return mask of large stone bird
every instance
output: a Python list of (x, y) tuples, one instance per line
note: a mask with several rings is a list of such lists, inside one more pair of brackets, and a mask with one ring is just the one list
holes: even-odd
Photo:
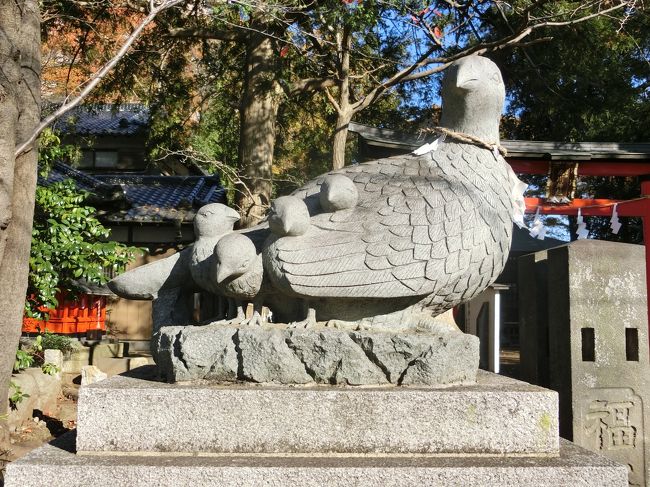
[(499, 68), (487, 58), (472, 56), (455, 62), (448, 70), (442, 86), (443, 107), (440, 125), (447, 129), (447, 137), (428, 153), (397, 156), (346, 167), (315, 179), (292, 194), (304, 200), (310, 215), (309, 229), (301, 235), (271, 235), (263, 248), (264, 268), (276, 291), (306, 302), (310, 312), (301, 324), (311, 326), (316, 321), (392, 330), (436, 326), (433, 317), (477, 295), (496, 279), (506, 264), (512, 235), (513, 187), (517, 180), (502, 155), (485, 147), (499, 147), (499, 123), (505, 97), (505, 90)]

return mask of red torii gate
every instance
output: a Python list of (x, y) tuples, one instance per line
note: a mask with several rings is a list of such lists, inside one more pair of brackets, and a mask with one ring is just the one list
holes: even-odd
[[(577, 215), (579, 209), (583, 216), (611, 216), (615, 203), (617, 207), (617, 214), (622, 217), (642, 217), (643, 239), (645, 248), (646, 270), (646, 293), (648, 300), (648, 324), (650, 333), (650, 251), (647, 246), (650, 242), (650, 180), (641, 181), (640, 198), (624, 201), (605, 199), (575, 199), (567, 204), (550, 204), (543, 198), (525, 198), (526, 206), (526, 213), (535, 213), (539, 210), (540, 214), (551, 215)], [(598, 161), (580, 161), (578, 165), (578, 176), (617, 176), (621, 177), (642, 176), (650, 176), (650, 162), (625, 162), (610, 160), (600, 160)], [(551, 161), (532, 161), (524, 159), (507, 159), (516, 174), (537, 174), (544, 175), (549, 174)]]

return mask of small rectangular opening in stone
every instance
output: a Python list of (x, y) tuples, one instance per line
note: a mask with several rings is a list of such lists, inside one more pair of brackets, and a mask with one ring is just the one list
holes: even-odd
[(638, 361), (639, 359), (638, 332), (638, 328), (625, 328), (626, 361)]
[(581, 328), (581, 335), (582, 361), (595, 362), (595, 333), (594, 328)]

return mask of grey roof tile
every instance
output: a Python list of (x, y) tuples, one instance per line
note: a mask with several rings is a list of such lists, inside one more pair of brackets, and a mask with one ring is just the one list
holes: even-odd
[[(567, 143), (547, 141), (502, 140), (501, 144), (507, 149), (509, 157), (515, 157), (554, 160), (581, 160), (640, 159), (644, 160), (650, 158), (650, 143), (645, 142), (633, 143), (598, 142), (583, 142)], [(390, 129), (378, 128), (352, 122), (349, 125), (349, 130), (360, 135), (367, 143), (375, 146), (408, 151), (415, 149), (431, 139), (431, 135), (420, 135), (408, 134)]]
[[(132, 175), (89, 175), (58, 161), (46, 179), (41, 177), (40, 184), (49, 184), (69, 178), (74, 180), (78, 188), (89, 192), (94, 196), (93, 203), (101, 212), (105, 220), (112, 222), (152, 222), (179, 221), (186, 223), (193, 221), (196, 212), (201, 206), (211, 203), (227, 203), (226, 190), (222, 186), (218, 176), (154, 176)], [(115, 208), (117, 199), (121, 200), (120, 208)], [(118, 192), (121, 198), (115, 197)]]
[(63, 133), (83, 135), (99, 135), (130, 136), (139, 135), (147, 130), (149, 122), (149, 112), (146, 106), (139, 104), (130, 104), (116, 105), (108, 104), (106, 105), (83, 105), (72, 110), (54, 124), (54, 128)]

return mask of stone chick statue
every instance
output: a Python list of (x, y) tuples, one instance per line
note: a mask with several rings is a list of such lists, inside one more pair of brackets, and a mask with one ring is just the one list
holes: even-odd
[(219, 294), (219, 289), (212, 277), (212, 266), (213, 250), (219, 239), (233, 231), (233, 227), (240, 217), (236, 211), (222, 204), (215, 203), (200, 207), (194, 219), (194, 229), (196, 240), (191, 246), (169, 257), (141, 266), (117, 276), (108, 283), (109, 287), (114, 293), (123, 298), (144, 300), (157, 298), (161, 292), (179, 289), (195, 291), (202, 290), (215, 294)]
[[(261, 251), (263, 240), (257, 239), (257, 245), (245, 233), (231, 233), (221, 238), (215, 246), (212, 262), (212, 277), (219, 293), (229, 298), (229, 304), (236, 307), (236, 311), (232, 310), (227, 314), (237, 317), (229, 322), (244, 325), (262, 325), (265, 321), (261, 315), (263, 303), (271, 304), (275, 310), (288, 307), (278, 302), (277, 295), (264, 272)], [(292, 196), (278, 197), (272, 202), (267, 219), (268, 229), (262, 232), (262, 236), (266, 236), (269, 230), (274, 234), (280, 236), (296, 236), (304, 234), (310, 226), (310, 216), (303, 200)], [(242, 302), (253, 302), (253, 317), (245, 319)]]
[[(235, 312), (231, 309), (227, 315), (235, 317), (231, 322), (242, 324), (262, 325), (261, 311), (263, 300), (262, 284), (264, 274), (262, 264), (262, 257), (258, 254), (255, 246), (249, 238), (240, 233), (232, 233), (221, 238), (214, 248), (212, 271), (212, 278), (217, 288), (219, 293), (229, 298), (229, 305), (236, 308)], [(252, 318), (245, 319), (243, 304), (246, 300), (254, 303), (254, 313)]]
[[(485, 57), (472, 56), (455, 62), (448, 70), (443, 83), (441, 129), (447, 138), (432, 145), (436, 149), (425, 153), (397, 156), (346, 167), (315, 179), (293, 193), (293, 197), (303, 199), (310, 216), (308, 229), (298, 233), (276, 231), (266, 241), (263, 252), (265, 271), (276, 293), (308, 302), (309, 313), (301, 324), (308, 327), (316, 324), (316, 320), (338, 326), (353, 326), (395, 330), (444, 326), (433, 317), (477, 295), (496, 279), (504, 267), (511, 246), (514, 176), (505, 160), (495, 148), (499, 149), (499, 123), (505, 97), (505, 90), (499, 68)], [(280, 219), (291, 220), (294, 216), (289, 212)]]

